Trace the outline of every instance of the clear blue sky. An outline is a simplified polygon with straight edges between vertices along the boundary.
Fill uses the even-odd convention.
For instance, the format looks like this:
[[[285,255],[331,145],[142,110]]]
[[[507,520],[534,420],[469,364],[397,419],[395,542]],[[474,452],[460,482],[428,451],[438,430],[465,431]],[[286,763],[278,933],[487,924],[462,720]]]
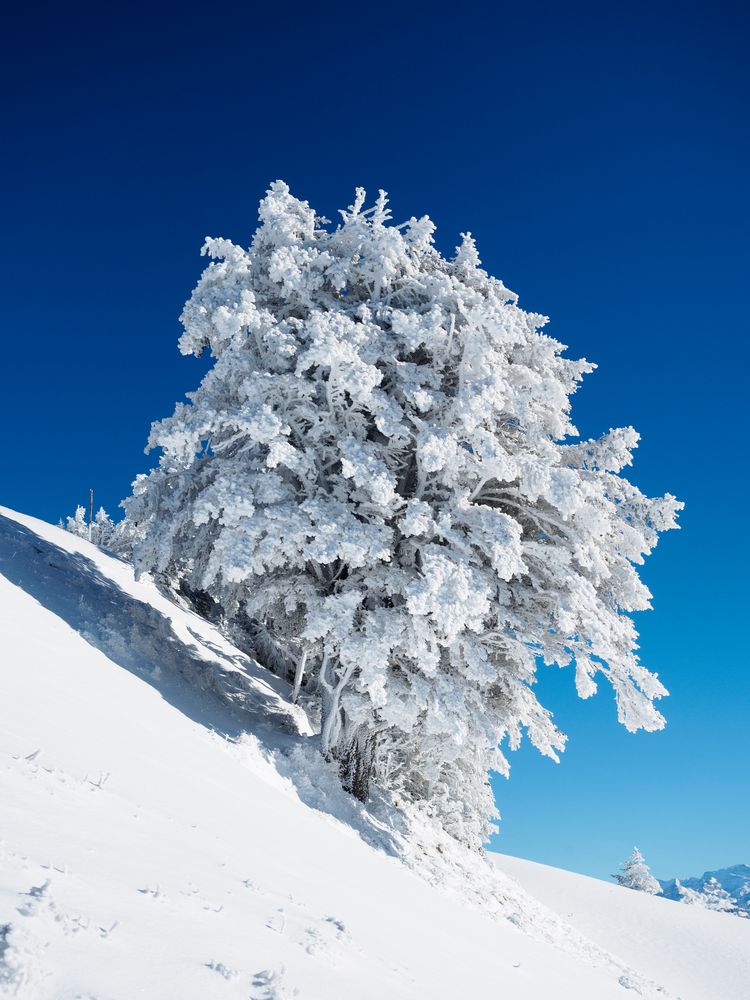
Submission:
[[[659,671],[671,693],[666,733],[632,736],[617,726],[610,692],[577,702],[568,671],[546,670],[541,689],[571,741],[559,767],[524,749],[515,755],[511,782],[497,782],[504,822],[497,849],[605,877],[637,843],[658,875],[667,877],[750,860],[748,614],[748,438],[748,7],[740,3],[592,5],[465,3],[444,11],[433,5],[266,5],[128,5],[115,11],[81,5],[7,13],[4,23],[3,336],[0,408],[4,433],[0,502],[53,521],[74,509],[93,484],[97,500],[113,511],[147,461],[142,453],[150,421],[171,412],[175,401],[200,381],[204,363],[179,357],[177,316],[201,269],[200,246],[207,233],[247,242],[255,225],[257,200],[277,176],[331,218],[359,185],[390,190],[395,217],[431,214],[443,249],[453,248],[461,230],[474,232],[486,267],[520,294],[522,306],[552,316],[551,333],[600,365],[576,398],[576,421],[585,435],[632,422],[644,436],[632,477],[649,492],[671,491],[687,502],[682,531],[666,537],[644,573],[655,594],[655,611],[639,616],[644,663]]]

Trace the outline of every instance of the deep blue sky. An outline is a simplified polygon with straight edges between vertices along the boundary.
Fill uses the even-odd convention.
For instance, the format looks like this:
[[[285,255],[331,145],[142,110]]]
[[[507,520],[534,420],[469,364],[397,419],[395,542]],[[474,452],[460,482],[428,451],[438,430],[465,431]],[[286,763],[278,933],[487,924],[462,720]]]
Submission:
[[[463,229],[475,233],[485,266],[521,295],[521,305],[552,316],[551,333],[600,365],[576,398],[576,421],[585,435],[632,422],[644,436],[632,477],[646,491],[671,491],[687,502],[682,531],[667,536],[644,573],[655,594],[655,611],[640,616],[643,661],[661,674],[673,696],[663,705],[670,725],[664,734],[631,736],[617,726],[611,694],[577,702],[570,672],[547,669],[541,689],[571,741],[559,767],[526,750],[515,755],[511,782],[498,782],[504,821],[499,850],[606,877],[637,843],[660,877],[689,874],[750,859],[748,764],[747,542],[748,215],[748,13],[741,3],[583,5],[464,3],[447,12],[433,5],[267,5],[236,4],[160,7],[17,9],[4,20],[3,343],[0,406],[4,436],[0,503],[55,521],[96,489],[96,500],[113,511],[147,461],[142,452],[150,424],[198,383],[204,364],[177,354],[178,314],[204,263],[197,253],[207,233],[247,242],[256,223],[257,200],[277,176],[329,217],[350,202],[354,185],[390,190],[395,217],[431,214],[443,249],[452,249]]]

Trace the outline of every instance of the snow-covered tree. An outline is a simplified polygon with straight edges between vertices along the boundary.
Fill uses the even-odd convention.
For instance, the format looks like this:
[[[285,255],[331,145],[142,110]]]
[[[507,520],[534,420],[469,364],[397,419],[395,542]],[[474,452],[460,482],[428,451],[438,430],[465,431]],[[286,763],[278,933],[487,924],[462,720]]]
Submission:
[[[651,894],[661,894],[661,887],[658,881],[653,876],[640,851],[635,846],[629,858],[621,867],[621,872],[614,876],[621,886]]]
[[[682,884],[679,879],[675,879],[675,887],[680,901],[686,905],[701,906],[705,906],[703,894]]]
[[[704,907],[710,910],[738,915],[740,911],[736,900],[729,892],[724,889],[715,877],[711,877],[704,885],[702,893]]]
[[[555,758],[565,739],[533,692],[538,664],[574,665],[579,696],[592,696],[599,673],[614,687],[620,721],[630,730],[661,728],[665,722],[652,703],[666,690],[639,662],[631,611],[649,608],[650,594],[635,571],[682,506],[671,496],[650,500],[620,474],[639,438],[631,428],[612,430],[599,439],[576,443],[569,398],[592,364],[563,357],[564,346],[542,332],[546,318],[519,309],[516,295],[482,269],[473,239],[466,233],[452,260],[444,259],[433,245],[434,226],[426,217],[393,226],[384,192],[369,209],[362,189],[335,229],[276,181],[260,205],[260,225],[248,250],[222,239],[208,239],[202,251],[213,259],[184,309],[180,351],[199,355],[208,348],[216,360],[197,391],[152,429],[149,445],[162,451],[159,467],[138,479],[124,507],[136,566],[191,594],[205,593],[252,636],[260,658],[289,681],[310,709],[319,708],[321,749],[339,764],[344,785],[364,799],[372,782],[435,815],[450,833],[474,845],[484,841],[494,809],[487,770],[508,771],[500,743],[516,748],[524,731],[541,752]]]
[[[64,526],[67,531],[79,537],[88,538],[88,524],[86,518],[86,512],[84,506],[80,505],[76,507],[75,515],[67,517]]]
[[[75,515],[67,517],[64,526],[66,530],[82,538],[90,539],[94,544],[104,547],[108,547],[112,544],[117,528],[103,507],[100,507],[91,524],[87,521],[85,508],[80,505],[76,509]]]
[[[95,517],[92,527],[91,540],[96,544],[103,547],[108,547],[112,540],[116,527],[104,508],[100,507]]]

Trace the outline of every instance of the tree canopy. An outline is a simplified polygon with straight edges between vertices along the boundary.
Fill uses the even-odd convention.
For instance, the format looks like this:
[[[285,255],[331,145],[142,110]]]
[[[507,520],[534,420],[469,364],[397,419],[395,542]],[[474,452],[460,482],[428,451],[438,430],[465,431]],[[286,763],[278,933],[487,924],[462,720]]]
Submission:
[[[614,689],[619,719],[629,730],[659,730],[665,723],[653,703],[667,691],[637,659],[637,632],[628,613],[648,608],[650,596],[636,570],[682,506],[670,495],[651,500],[621,475],[639,438],[631,428],[611,430],[596,440],[580,441],[570,416],[570,397],[593,364],[563,357],[564,346],[543,332],[547,319],[520,309],[516,295],[482,269],[475,243],[468,233],[448,260],[433,246],[434,225],[425,217],[394,225],[383,191],[368,209],[362,189],[334,227],[277,180],[260,204],[260,225],[248,250],[224,239],[208,239],[202,251],[212,259],[182,313],[182,353],[212,352],[213,365],[189,400],[152,428],[149,447],[161,449],[159,466],[137,480],[124,507],[136,565],[193,594],[208,594],[226,621],[244,630],[262,662],[289,679],[293,692],[319,721],[321,750],[339,765],[344,785],[364,799],[373,788],[419,806],[459,839],[478,846],[486,839],[495,812],[487,772],[508,770],[502,744],[516,748],[524,732],[541,752],[555,758],[565,741],[533,690],[539,664],[573,666],[579,696],[592,696],[602,675]]]

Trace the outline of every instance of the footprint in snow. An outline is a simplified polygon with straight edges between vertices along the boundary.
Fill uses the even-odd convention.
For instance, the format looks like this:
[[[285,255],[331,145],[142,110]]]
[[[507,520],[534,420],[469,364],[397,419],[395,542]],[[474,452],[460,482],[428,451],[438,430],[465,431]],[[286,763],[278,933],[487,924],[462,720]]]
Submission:
[[[156,900],[163,900],[167,897],[158,883],[155,887],[146,886],[137,889],[137,891],[141,894],[149,896]]]
[[[52,897],[50,891],[51,882],[49,879],[40,885],[31,887],[28,892],[20,894],[26,899],[17,907],[17,911],[22,917],[39,919],[43,922],[53,921],[51,926],[55,926],[66,935],[70,935],[94,929],[89,916],[63,910]],[[106,936],[114,929],[114,925],[101,936]],[[100,933],[105,929],[99,928]]]
[[[300,994],[296,988],[287,987],[284,982],[285,970],[283,966],[278,971],[268,970],[262,970],[255,975],[252,984],[255,989],[251,1000],[292,1000]]]
[[[337,938],[341,939],[344,938],[349,939],[349,935],[345,923],[341,920],[331,916],[325,916],[324,922],[331,925],[335,930]]]
[[[49,879],[38,886],[33,886],[25,893],[21,893],[28,899],[17,908],[19,913],[24,916],[34,916],[44,904],[50,884]]]
[[[279,909],[276,914],[272,915],[266,923],[267,928],[280,934],[284,931],[286,923],[286,917],[283,909]]]
[[[305,937],[302,943],[308,954],[331,957],[345,945],[351,945],[351,938],[343,921],[327,915],[319,926],[308,927],[305,932]]]
[[[222,963],[212,960],[205,965],[210,970],[214,971],[228,981],[236,979],[238,975],[237,971],[227,966]]]
[[[225,907],[222,903],[216,904],[201,894],[200,889],[193,882],[188,882],[186,888],[179,890],[179,894],[201,906],[204,911],[215,913],[221,913]],[[147,889],[141,889],[140,892],[148,892],[153,893],[153,890]],[[160,889],[157,885],[157,891]]]

